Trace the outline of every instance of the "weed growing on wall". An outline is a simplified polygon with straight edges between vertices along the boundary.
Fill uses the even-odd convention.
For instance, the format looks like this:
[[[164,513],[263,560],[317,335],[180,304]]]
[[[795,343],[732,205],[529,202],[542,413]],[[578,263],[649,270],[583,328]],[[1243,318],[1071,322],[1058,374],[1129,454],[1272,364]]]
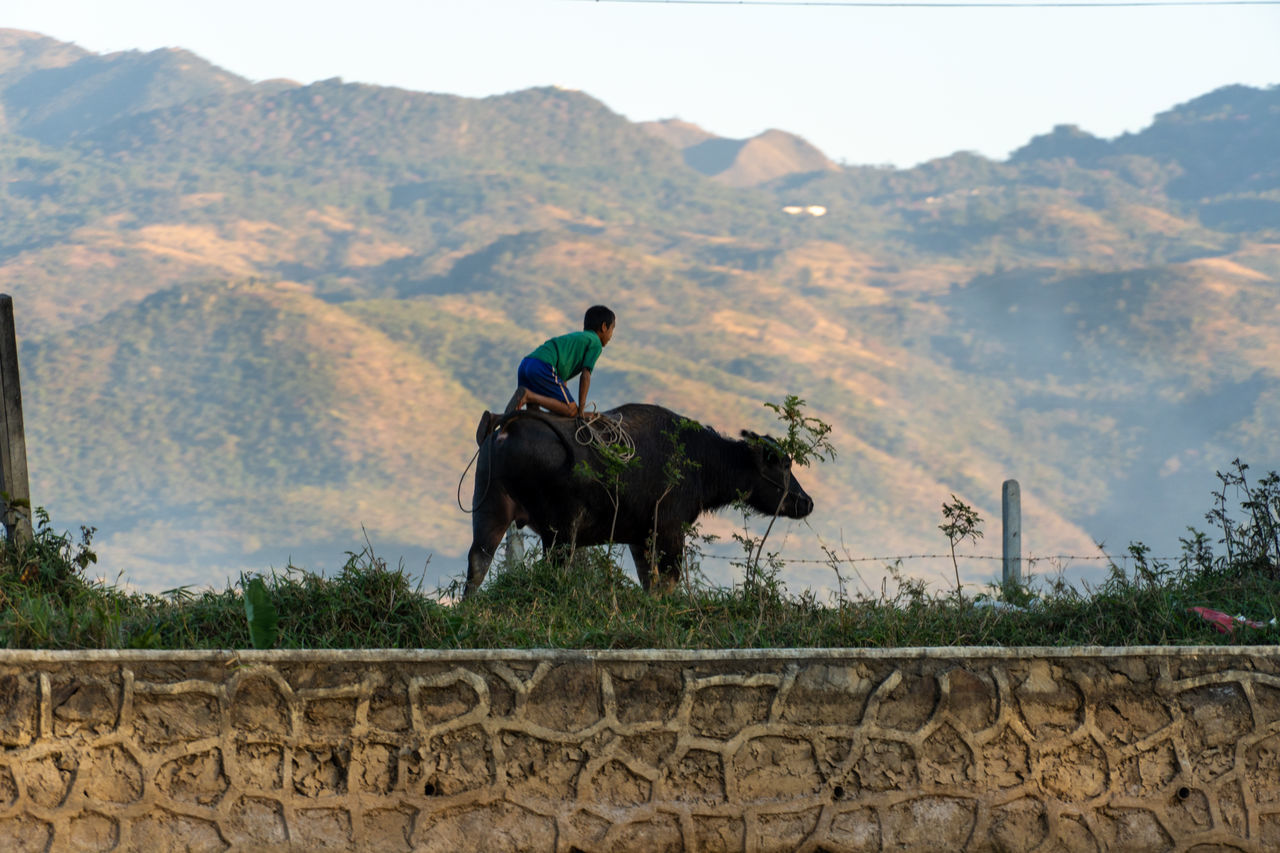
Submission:
[[[974,508],[952,494],[950,502],[944,502],[942,506],[943,523],[938,526],[948,539],[951,558],[955,572],[957,597],[963,594],[956,554],[956,545],[966,540],[976,543],[983,535],[981,528],[982,518]]]
[[[1236,458],[1227,472],[1217,472],[1222,489],[1214,494],[1214,504],[1205,519],[1220,530],[1224,551],[1220,565],[1274,572],[1280,564],[1280,477],[1274,470],[1251,485],[1248,478],[1249,466]],[[1241,512],[1233,512],[1230,496],[1237,498]]]

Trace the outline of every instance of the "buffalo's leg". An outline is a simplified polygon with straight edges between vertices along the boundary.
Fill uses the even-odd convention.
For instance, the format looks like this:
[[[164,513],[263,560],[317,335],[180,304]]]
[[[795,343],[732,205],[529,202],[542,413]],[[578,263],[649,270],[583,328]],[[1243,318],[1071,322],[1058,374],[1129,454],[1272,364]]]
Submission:
[[[646,545],[630,545],[631,551],[641,585],[646,591],[661,592],[669,592],[678,584],[684,546],[683,530],[677,527],[672,530],[662,529]]]
[[[578,544],[578,537],[585,515],[585,510],[580,509],[569,522],[567,532],[549,525],[540,532],[543,548],[544,557],[568,567],[573,564]]]
[[[475,593],[483,582],[497,549],[516,514],[516,504],[505,494],[493,494],[488,496],[481,507],[477,508],[472,517],[473,529],[473,541],[468,554],[468,569],[464,597],[469,597]]]
[[[629,547],[635,565],[637,576],[643,589],[647,592],[650,588],[652,583],[652,576],[650,570],[650,562],[647,549],[640,545],[632,544]]]
[[[684,551],[684,534],[682,526],[676,525],[659,529],[654,541],[657,551],[657,570],[653,579],[654,589],[659,592],[671,592],[679,584]]]

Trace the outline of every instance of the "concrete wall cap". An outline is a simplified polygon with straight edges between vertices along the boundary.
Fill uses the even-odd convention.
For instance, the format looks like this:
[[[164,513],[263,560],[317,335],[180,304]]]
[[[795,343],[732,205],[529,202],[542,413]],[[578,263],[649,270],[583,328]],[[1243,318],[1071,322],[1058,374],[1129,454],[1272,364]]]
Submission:
[[[799,661],[812,659],[867,660],[945,659],[974,660],[1185,657],[1280,658],[1280,646],[1132,646],[1000,647],[996,646],[875,648],[672,649],[583,650],[575,649],[359,649],[337,650],[0,650],[0,664],[62,663],[74,661],[136,663],[175,661],[242,663],[384,662],[497,661],[501,660],[603,662]]]

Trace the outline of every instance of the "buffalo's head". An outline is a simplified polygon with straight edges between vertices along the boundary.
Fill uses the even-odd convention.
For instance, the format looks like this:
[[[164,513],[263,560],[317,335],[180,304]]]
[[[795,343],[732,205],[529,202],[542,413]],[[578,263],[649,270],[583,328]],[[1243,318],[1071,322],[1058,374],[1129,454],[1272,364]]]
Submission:
[[[765,515],[779,514],[785,517],[800,519],[808,516],[813,510],[815,504],[795,478],[792,469],[792,461],[775,439],[744,430],[742,434],[750,449],[755,471],[754,484],[747,498],[748,506]]]

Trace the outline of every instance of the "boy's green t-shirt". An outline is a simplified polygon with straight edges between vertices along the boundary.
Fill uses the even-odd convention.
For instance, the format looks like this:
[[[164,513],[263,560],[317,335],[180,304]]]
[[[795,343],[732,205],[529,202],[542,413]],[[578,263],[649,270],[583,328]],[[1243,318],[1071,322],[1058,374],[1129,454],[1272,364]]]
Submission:
[[[594,331],[581,331],[563,335],[547,340],[531,353],[530,357],[536,358],[552,366],[560,380],[566,381],[574,377],[584,369],[593,370],[596,362],[602,351],[602,345],[598,336]]]

